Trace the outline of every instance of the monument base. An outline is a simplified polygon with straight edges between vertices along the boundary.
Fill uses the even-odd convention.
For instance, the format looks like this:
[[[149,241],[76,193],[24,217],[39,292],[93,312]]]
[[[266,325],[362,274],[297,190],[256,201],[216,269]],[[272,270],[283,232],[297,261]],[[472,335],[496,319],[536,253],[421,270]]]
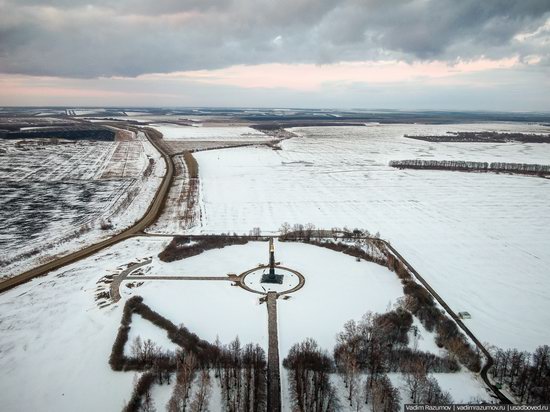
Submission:
[[[260,283],[282,284],[283,282],[284,275],[275,274],[271,274],[267,273],[268,274],[263,274]]]

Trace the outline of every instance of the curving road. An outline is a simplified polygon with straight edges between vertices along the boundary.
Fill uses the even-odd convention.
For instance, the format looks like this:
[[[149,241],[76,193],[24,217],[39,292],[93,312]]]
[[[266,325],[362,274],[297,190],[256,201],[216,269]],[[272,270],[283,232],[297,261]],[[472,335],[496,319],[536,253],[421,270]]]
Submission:
[[[490,380],[488,376],[488,371],[494,363],[494,361],[490,353],[474,334],[470,330],[459,317],[436,291],[431,286],[397,250],[387,241],[381,240],[392,253],[405,264],[415,277],[430,293],[452,318],[463,331],[475,344],[479,350],[483,353],[487,360],[480,372],[481,377],[485,383],[494,393],[503,404],[512,404],[512,401],[495,386]]]
[[[143,217],[132,226],[110,238],[59,258],[39,266],[8,279],[0,282],[0,293],[26,282],[36,277],[44,275],[50,271],[58,269],[62,267],[80,260],[96,253],[101,250],[141,233],[142,231],[155,222],[160,215],[173,180],[174,172],[174,164],[171,157],[157,141],[149,136],[146,130],[143,130],[148,140],[161,154],[166,164],[166,171],[161,184],[156,193],[153,201],[149,206]]]

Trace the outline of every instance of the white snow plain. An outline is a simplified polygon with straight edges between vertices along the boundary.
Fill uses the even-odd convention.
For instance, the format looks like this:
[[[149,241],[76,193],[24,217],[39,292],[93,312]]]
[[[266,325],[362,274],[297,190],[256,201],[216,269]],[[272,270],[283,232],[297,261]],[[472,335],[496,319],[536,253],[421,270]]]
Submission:
[[[550,264],[550,180],[536,177],[439,171],[399,170],[387,166],[388,160],[415,158],[541,163],[550,164],[550,144],[432,143],[403,137],[404,134],[440,134],[450,131],[474,131],[481,130],[547,132],[548,128],[536,125],[499,123],[462,125],[373,125],[361,127],[326,127],[291,129],[302,137],[285,140],[280,151],[259,147],[230,149],[197,153],[201,186],[201,231],[205,233],[237,232],[246,233],[255,226],[267,232],[276,232],[282,223],[311,223],[324,228],[347,226],[365,228],[373,233],[378,231],[398,249],[456,311],[468,311],[473,317],[465,322],[481,340],[503,347],[530,350],[550,340],[550,295],[550,279],[547,275]]]
[[[149,126],[162,133],[165,140],[197,139],[200,140],[219,140],[246,141],[250,140],[255,141],[268,138],[264,133],[249,127],[237,126],[211,127],[202,127],[202,125],[192,126],[185,126],[168,123],[149,124]]]
[[[147,275],[201,275],[225,277],[229,273],[241,273],[268,260],[268,242],[255,242],[212,250],[187,259],[170,263],[161,263],[156,256],[169,242],[170,238],[138,237],[122,242],[88,258],[8,291],[0,295],[0,380],[2,404],[6,410],[43,410],[44,404],[54,411],[72,411],[77,403],[82,411],[121,409],[124,402],[130,398],[135,372],[113,372],[107,362],[116,336],[126,298],[135,294],[142,296],[147,305],[176,324],[183,324],[200,337],[212,342],[218,337],[227,344],[238,335],[242,343],[259,343],[267,352],[267,311],[265,305],[259,303],[259,296],[232,285],[230,281],[184,280],[167,280],[145,281],[141,287],[127,288],[125,281],[121,287],[122,301],[100,309],[94,299],[100,279],[136,261],[152,257],[150,265],[144,267]],[[356,262],[354,258],[330,250],[309,245],[290,243],[276,243],[277,261],[299,271],[306,277],[306,285],[288,300],[278,301],[281,359],[285,356],[290,346],[306,337],[313,337],[327,350],[332,350],[336,334],[347,320],[360,318],[367,311],[383,312],[402,295],[401,285],[395,274],[380,266],[365,262]],[[151,338],[163,348],[174,349],[163,332],[134,314],[129,337]],[[158,394],[160,407],[168,395],[168,388],[158,388],[153,391]],[[95,388],[103,388],[98,392],[91,393]],[[27,396],[30,387],[34,393]]]

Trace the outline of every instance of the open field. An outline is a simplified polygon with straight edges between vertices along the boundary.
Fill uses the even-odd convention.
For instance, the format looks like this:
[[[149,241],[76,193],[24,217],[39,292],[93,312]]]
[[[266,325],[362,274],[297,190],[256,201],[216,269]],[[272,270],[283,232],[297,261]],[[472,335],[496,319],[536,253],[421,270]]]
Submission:
[[[198,204],[198,183],[196,178],[191,177],[183,155],[174,155],[175,172],[173,181],[162,213],[159,219],[146,231],[153,233],[164,233],[169,234],[184,233],[193,226],[197,225],[200,219]]]
[[[136,140],[112,143],[83,141],[75,142],[27,141],[23,142],[0,140],[0,156],[2,163],[0,170],[0,203],[1,207],[0,244],[3,250],[1,258],[3,271],[2,277],[8,277],[21,272],[55,255],[62,254],[106,238],[132,223],[144,213],[154,194],[164,172],[164,165],[158,153],[141,134]]]
[[[537,291],[549,288],[542,273],[550,259],[544,246],[546,234],[537,224],[546,225],[548,179],[416,170],[396,170],[387,164],[393,159],[541,163],[550,153],[549,144],[434,142],[403,138],[404,133],[435,134],[448,130],[495,129],[536,133],[543,126],[485,125],[402,125],[294,128],[281,137],[281,150],[255,144],[239,127],[210,141],[191,136],[160,142],[186,148],[185,154],[174,154],[174,175],[162,214],[145,232],[165,234],[158,237],[137,236],[0,295],[0,352],[6,355],[0,365],[12,378],[0,383],[7,388],[6,404],[34,408],[45,401],[61,412],[101,382],[113,382],[112,391],[90,403],[89,411],[100,407],[118,410],[130,398],[135,377],[147,370],[109,366],[112,343],[119,337],[124,305],[140,295],[145,305],[176,328],[181,324],[206,341],[229,343],[238,335],[241,343],[257,343],[263,352],[273,354],[272,326],[278,324],[277,359],[284,360],[294,344],[314,337],[321,350],[331,354],[346,320],[359,321],[366,312],[387,313],[404,308],[416,313],[409,305],[410,285],[385,267],[322,247],[289,241],[276,243],[278,264],[294,269],[305,283],[297,278],[265,290],[285,290],[299,285],[297,290],[276,300],[277,320],[274,324],[260,298],[247,287],[259,290],[258,273],[242,281],[237,275],[267,262],[267,243],[255,241],[208,250],[183,260],[161,261],[158,256],[176,233],[260,232],[278,232],[282,223],[312,223],[319,227],[365,228],[390,240],[456,312],[467,310],[473,317],[463,322],[483,341],[500,346],[532,350],[549,338],[543,326],[549,319],[546,311],[535,310],[550,307],[547,297]],[[45,141],[3,146],[1,155],[20,160],[0,172],[17,179],[6,184],[7,227],[29,232],[25,238],[8,229],[2,241],[31,253],[24,240],[40,245],[52,239],[45,236],[70,224],[82,232],[48,251],[55,254],[110,236],[146,209],[165,170],[158,153],[141,132],[115,143]],[[465,363],[430,372],[443,391],[448,391],[455,402],[492,401],[480,376],[467,370]],[[444,362],[463,358],[440,336],[441,321],[433,332],[420,322],[420,313],[405,328],[408,339],[389,356],[401,356],[399,350],[413,350],[416,356],[434,356]],[[141,312],[133,315],[121,356],[136,361],[132,341],[151,339],[161,351],[173,352],[180,347],[167,331]],[[67,370],[78,359],[78,368],[56,382],[43,384],[36,397],[22,401],[19,389],[34,365],[40,364],[46,375]],[[408,396],[404,362],[385,371],[405,403]],[[349,409],[343,375],[331,371],[330,380],[345,410],[362,410],[358,403]],[[151,391],[156,407],[162,411],[175,386],[153,384]],[[224,396],[221,381],[210,372],[212,383],[211,410],[221,410]],[[291,410],[289,370],[281,367],[283,410]],[[243,144],[248,146],[197,153],[198,166],[188,151]],[[14,272],[30,261],[13,255],[6,267]],[[85,372],[88,379],[79,383],[67,379]],[[60,327],[44,330],[61,316],[65,321]],[[363,388],[368,376],[362,371],[356,379]],[[199,387],[198,374],[190,387],[192,397]],[[201,238],[192,238],[180,247],[193,247]],[[81,347],[95,346],[82,361]],[[109,228],[99,231],[98,222],[109,222]],[[514,301],[520,283],[524,296]],[[43,375],[38,374],[29,384],[37,385]],[[26,191],[35,195],[24,204]],[[43,260],[45,252],[29,257]],[[167,126],[185,130],[197,127]],[[381,248],[374,257],[384,256]],[[17,205],[24,213],[13,212]]]
[[[163,144],[165,148],[173,154],[180,154],[186,151],[194,152],[198,151],[254,145],[272,144],[277,140],[257,130],[247,127],[225,125],[227,126],[183,126],[178,124],[168,123],[152,123],[148,126],[163,134]]]
[[[198,199],[200,187],[196,174],[196,170],[189,172],[185,157],[193,156],[192,153],[207,150],[255,145],[272,144],[278,139],[247,127],[201,127],[183,126],[176,124],[161,123],[148,126],[164,135],[160,141],[166,151],[174,155],[175,171],[175,177],[161,217],[147,232],[154,233],[177,234],[185,233],[198,225],[201,217],[198,205]]]
[[[547,228],[550,223],[550,180],[518,176],[469,174],[433,171],[400,171],[386,166],[390,160],[405,158],[544,163],[550,158],[550,145],[538,144],[431,143],[401,137],[405,134],[437,134],[452,130],[488,130],[537,132],[544,128],[535,125],[484,124],[480,125],[393,125],[358,127],[292,129],[303,137],[283,141],[281,152],[257,147],[198,153],[201,184],[202,232],[247,232],[255,226],[267,231],[277,231],[282,223],[311,223],[324,228],[348,226],[366,228],[372,233],[379,231],[384,238],[390,240],[456,311],[469,311],[473,318],[465,322],[481,340],[500,346],[531,350],[549,340],[550,300],[545,291],[550,289],[549,279],[546,275],[550,260]]]
[[[145,275],[166,275],[225,276],[228,272],[240,273],[267,259],[267,242],[251,242],[242,246],[230,246],[205,252],[191,258],[170,263],[161,262],[156,256],[171,239],[137,237],[121,243],[82,261],[51,273],[0,295],[0,366],[4,372],[0,378],[0,383],[4,389],[3,406],[9,409],[34,410],[46,403],[55,411],[71,411],[75,403],[80,403],[83,411],[99,409],[118,410],[129,399],[135,372],[112,372],[107,361],[118,329],[124,303],[130,296],[140,295],[151,308],[177,324],[182,324],[202,338],[212,342],[218,337],[225,344],[238,335],[242,343],[255,342],[266,348],[267,325],[265,305],[259,305],[258,297],[226,282],[200,281],[145,281],[141,286],[129,288],[126,281],[121,287],[123,299],[117,303],[99,307],[95,297],[105,278],[120,272],[131,263],[152,259],[144,268]],[[306,285],[289,299],[278,302],[281,354],[283,358],[292,344],[308,336],[316,338],[324,349],[330,350],[336,341],[335,336],[346,320],[359,318],[368,311],[385,312],[403,293],[396,275],[383,267],[367,262],[356,262],[353,257],[310,245],[291,243],[276,243],[276,249],[281,263],[299,270],[306,278]],[[458,387],[465,400],[485,394],[482,386],[469,371],[436,376],[444,390]],[[172,345],[157,327],[135,315],[129,337],[151,338],[163,349],[174,349]],[[152,392],[158,410],[162,410],[171,388],[155,385]],[[423,349],[445,354],[433,344],[433,336],[420,327],[418,337]],[[220,410],[219,387],[214,384],[211,409]],[[109,386],[97,394],[90,394],[91,388],[102,386],[107,380]],[[287,387],[283,381],[283,399],[288,399]],[[33,388],[33,397],[23,396],[29,387]],[[334,375],[335,384],[341,388],[341,377]]]
[[[161,132],[166,140],[172,140],[193,139],[210,141],[214,140],[245,141],[256,141],[266,137],[263,133],[248,127],[213,127],[191,126],[184,126],[167,123],[150,124],[150,126]]]

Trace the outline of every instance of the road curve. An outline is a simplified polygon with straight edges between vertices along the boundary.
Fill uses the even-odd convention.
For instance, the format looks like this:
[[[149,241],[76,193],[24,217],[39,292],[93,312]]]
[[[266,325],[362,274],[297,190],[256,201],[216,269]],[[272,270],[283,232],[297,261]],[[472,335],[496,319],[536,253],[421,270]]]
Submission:
[[[99,251],[129,238],[141,232],[156,221],[162,211],[167,196],[173,180],[174,172],[174,163],[170,156],[157,141],[149,136],[146,130],[143,130],[148,140],[161,154],[166,164],[166,172],[153,200],[143,217],[132,226],[119,233],[110,238],[59,258],[39,266],[8,279],[0,282],[0,293],[26,282],[36,277],[44,275],[49,272],[80,260],[98,252]]]
[[[494,362],[490,353],[474,334],[470,330],[459,317],[442,298],[431,286],[412,266],[390,243],[383,240],[379,240],[384,243],[389,250],[407,266],[409,270],[413,273],[415,277],[431,294],[453,319],[463,331],[475,344],[479,350],[483,353],[487,360],[480,372],[481,377],[485,383],[495,394],[503,404],[512,404],[512,401],[497,388],[489,379],[488,372]]]

